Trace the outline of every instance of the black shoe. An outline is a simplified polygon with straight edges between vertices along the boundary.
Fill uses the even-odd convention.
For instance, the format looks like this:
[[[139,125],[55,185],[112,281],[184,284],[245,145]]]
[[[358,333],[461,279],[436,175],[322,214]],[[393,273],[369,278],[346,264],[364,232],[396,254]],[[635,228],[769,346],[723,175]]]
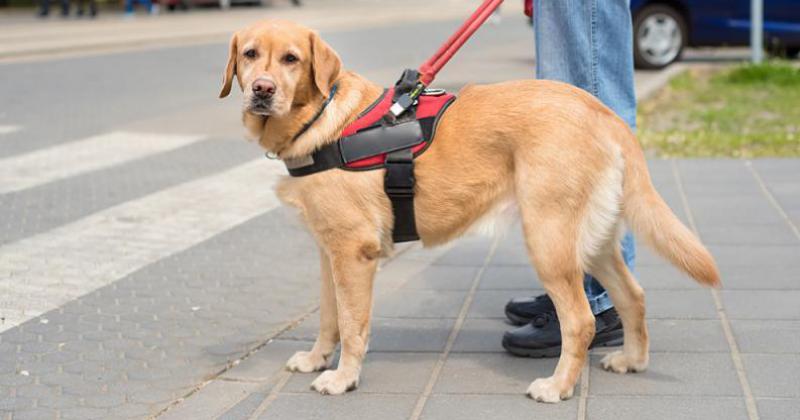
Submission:
[[[561,343],[560,326],[555,310],[537,314],[528,324],[506,332],[502,341],[503,347],[512,354],[525,357],[557,357],[561,351]],[[596,324],[596,330],[594,338],[589,348],[597,346],[617,346],[623,344],[623,335],[622,324],[615,309],[611,308],[595,316]]]
[[[505,308],[505,314],[512,324],[517,325],[523,325],[531,322],[538,315],[550,312],[555,312],[555,308],[551,300],[547,294],[543,294],[538,296],[532,297],[513,298],[507,304]]]

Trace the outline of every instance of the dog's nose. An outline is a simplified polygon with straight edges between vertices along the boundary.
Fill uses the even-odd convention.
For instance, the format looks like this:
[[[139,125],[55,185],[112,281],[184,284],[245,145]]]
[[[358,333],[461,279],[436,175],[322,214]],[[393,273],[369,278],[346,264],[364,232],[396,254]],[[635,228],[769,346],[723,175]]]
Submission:
[[[270,98],[275,92],[276,88],[275,84],[271,81],[264,79],[258,79],[253,82],[252,86],[252,90],[255,95],[261,98]]]

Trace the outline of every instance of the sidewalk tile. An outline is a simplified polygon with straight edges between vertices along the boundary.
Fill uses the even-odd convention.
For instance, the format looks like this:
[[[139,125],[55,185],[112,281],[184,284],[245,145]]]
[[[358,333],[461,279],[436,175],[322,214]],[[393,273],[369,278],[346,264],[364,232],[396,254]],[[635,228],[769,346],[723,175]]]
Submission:
[[[697,290],[701,288],[696,282],[687,275],[675,268],[665,263],[657,265],[634,266],[633,274],[637,281],[647,293],[653,290],[665,289],[666,290]]]
[[[219,416],[216,420],[248,420],[252,414],[256,411],[262,402],[267,398],[268,394],[265,392],[254,392]]]
[[[800,246],[754,246],[750,245],[742,246],[716,245],[712,245],[708,247],[724,274],[730,270],[734,270],[740,267],[762,267],[766,269],[776,266],[792,267],[800,270]]]
[[[502,346],[502,338],[505,331],[515,328],[504,320],[498,319],[471,319],[469,318],[465,320],[452,349],[453,352],[505,352]]]
[[[531,261],[524,246],[520,245],[505,244],[498,248],[490,263],[493,266],[515,265],[524,266],[531,266]]]
[[[635,261],[635,268],[634,273],[638,267],[649,266],[670,266],[668,262],[657,254],[657,253],[648,246],[637,242]]]
[[[800,160],[796,159],[776,158],[761,158],[752,161],[752,164],[765,181],[780,182],[796,182],[800,173]]]
[[[427,420],[454,420],[521,419],[535,420],[574,419],[577,412],[577,398],[555,404],[538,403],[526,397],[524,391],[517,395],[432,395],[427,402],[420,419]]]
[[[359,387],[356,392],[360,394],[411,394],[418,395],[423,391],[429,379],[434,366],[439,358],[439,354],[433,353],[378,353],[369,352],[363,364]],[[295,373],[281,392],[288,393],[311,393],[318,395],[316,391],[309,389],[311,384],[320,373],[300,374]]]
[[[159,419],[170,420],[174,420],[208,418],[215,418],[224,413],[244,399],[259,388],[258,384],[247,382],[239,382],[219,380],[214,380],[187,399],[160,416]]]
[[[686,320],[652,319],[647,322],[649,331],[650,347],[651,352],[728,352],[729,348],[719,320]]]
[[[779,226],[785,222],[765,197],[743,196],[734,196],[730,197],[693,197],[688,201],[697,226],[706,226],[725,227],[743,225],[768,225]]]
[[[798,380],[800,376],[800,354],[742,354],[743,361],[754,396],[759,397],[777,397],[800,398],[800,386]]]
[[[716,197],[727,198],[732,197],[747,196],[755,198],[758,197],[763,197],[763,192],[760,188],[757,183],[747,181],[742,183],[718,181],[710,182],[696,182],[696,180],[687,180],[684,176],[683,181],[684,190],[688,198],[690,206],[694,198]]]
[[[378,318],[373,319],[372,323],[369,347],[370,352],[442,352],[455,322],[454,318],[422,319]]]
[[[538,378],[551,376],[558,359],[539,359],[519,358],[503,353],[452,353],[445,364],[440,377],[434,388],[434,393],[501,394],[510,394],[523,395],[532,381]]]
[[[494,290],[511,289],[522,290],[526,289],[535,290],[541,290],[542,287],[534,270],[531,265],[522,265],[518,266],[489,266],[484,272],[479,286],[479,290]]]
[[[757,399],[757,405],[760,417],[761,420],[784,420],[796,418],[800,412],[800,399]]]
[[[722,297],[727,314],[732,319],[779,319],[800,320],[800,290],[722,290]]]
[[[769,320],[765,321],[753,320],[731,320],[731,324],[736,341],[741,352],[746,353],[783,353],[800,354],[800,321]]]
[[[453,290],[468,290],[470,289],[478,271],[478,267],[440,266],[433,265],[426,268],[411,278],[407,279],[401,287],[405,290],[417,289],[420,290],[438,290],[442,291]]]
[[[593,354],[591,362],[590,385],[590,395],[607,395],[611,396],[642,395],[737,396],[741,394],[741,390],[730,355],[726,353],[651,353],[648,370],[640,373],[619,374],[606,371],[599,365],[603,354]]]
[[[371,326],[371,331],[369,347],[370,351],[400,351],[423,352],[438,352],[442,351],[455,322],[455,318],[433,318],[429,319],[419,318],[381,318],[373,315]],[[306,350],[310,349],[317,336],[319,325],[318,315],[314,314],[311,319],[308,319],[296,328],[283,334],[278,338],[289,340],[303,340]]]
[[[755,246],[768,245],[797,245],[798,240],[785,222],[782,219],[779,223],[758,225],[731,224],[716,226],[705,224],[699,224],[698,229],[704,245],[729,245],[740,246],[751,245]]]
[[[457,244],[443,255],[434,261],[434,265],[478,266],[479,267],[483,265],[488,254],[491,244],[491,239],[487,237],[473,236],[459,240]]]
[[[646,291],[645,295],[646,309],[647,317],[657,319],[661,318],[680,319],[716,319],[717,315],[712,295],[710,291],[699,287],[697,289],[689,290],[656,290]]]
[[[221,378],[263,382],[267,381],[283,370],[287,361],[296,351],[309,350],[311,346],[307,342],[283,340],[274,340],[238,364],[221,375]]]
[[[748,416],[742,398],[721,398],[689,396],[685,397],[635,397],[593,396],[588,399],[587,412],[587,420],[672,420],[676,419],[687,420],[705,420],[714,419],[737,420],[747,420]]]
[[[345,395],[335,396],[322,396],[318,394],[280,395],[259,418],[259,420],[351,420],[355,418],[362,420],[406,420],[410,415],[416,403],[417,396],[411,395],[371,395],[355,391]]]
[[[511,290],[478,290],[475,294],[474,299],[469,309],[467,318],[501,318],[505,319],[504,309],[506,304],[511,298],[523,296],[530,296],[542,293],[542,290],[531,289]]]
[[[797,279],[798,268],[794,267],[778,265],[768,267],[750,266],[743,266],[730,268],[726,267],[722,268],[721,272],[722,290],[748,289],[796,289],[800,288],[800,284]]]
[[[390,295],[379,296],[375,298],[373,316],[391,318],[457,318],[467,293],[466,291],[407,290],[402,289]]]
[[[320,322],[319,318],[320,316],[318,310],[312,313],[305,319],[293,328],[286,331],[279,335],[276,339],[283,340],[290,340],[312,342],[316,339],[319,329]]]

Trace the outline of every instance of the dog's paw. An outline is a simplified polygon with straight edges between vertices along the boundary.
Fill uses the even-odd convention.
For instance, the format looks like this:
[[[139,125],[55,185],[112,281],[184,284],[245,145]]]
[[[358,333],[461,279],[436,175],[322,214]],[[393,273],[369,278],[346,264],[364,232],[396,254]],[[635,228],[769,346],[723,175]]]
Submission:
[[[339,395],[358,387],[358,374],[354,374],[350,371],[344,371],[339,369],[322,372],[311,384],[311,389],[315,390],[324,395]]]
[[[601,361],[602,367],[606,370],[622,374],[630,372],[641,372],[647,369],[648,362],[646,357],[641,360],[634,360],[634,358],[627,355],[622,351],[615,351],[606,355]]]
[[[286,366],[287,370],[294,372],[308,373],[326,369],[329,367],[329,358],[326,358],[322,355],[317,353],[304,351],[298,351],[288,360]]]
[[[574,387],[572,386],[564,387],[559,385],[557,381],[552,377],[542,378],[534,380],[528,388],[527,393],[528,396],[538,402],[551,403],[556,403],[571,398],[574,392]]]

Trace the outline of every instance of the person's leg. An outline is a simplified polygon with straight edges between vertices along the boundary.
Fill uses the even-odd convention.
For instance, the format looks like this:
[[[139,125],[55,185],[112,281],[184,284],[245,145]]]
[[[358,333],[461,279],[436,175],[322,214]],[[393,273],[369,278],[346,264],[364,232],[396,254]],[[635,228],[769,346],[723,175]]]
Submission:
[[[633,78],[632,25],[628,0],[570,0],[550,1],[534,0],[534,22],[536,53],[536,74],[539,79],[558,80],[575,85],[595,95],[628,123],[631,128],[635,128],[636,106]],[[541,318],[538,314],[552,314],[552,302],[545,296],[534,298],[521,298],[510,301],[506,308],[506,313],[513,322],[520,324],[533,319],[531,324],[509,332],[504,338],[504,346],[515,354],[526,355],[550,355],[538,350],[532,353],[518,350],[533,346],[541,349],[542,341],[547,342],[550,349],[560,344],[560,338],[548,320],[553,316]],[[604,344],[616,344],[621,335],[621,328],[609,296],[598,281],[587,275],[583,284],[592,311],[598,318],[597,326],[598,330],[595,341],[609,339]],[[623,256],[631,270],[635,256],[634,238],[628,233],[622,241]]]
[[[584,287],[592,312],[596,315],[613,308],[613,304],[607,292],[597,280],[591,276],[587,274],[584,280]],[[623,238],[621,243],[623,258],[630,271],[633,272],[635,259],[635,239],[629,231]]]
[[[41,7],[39,12],[39,16],[43,17],[48,16],[49,12],[50,2],[50,0],[41,0]]]
[[[69,14],[70,5],[69,0],[62,0],[61,3],[61,15],[64,17],[68,16]]]
[[[134,0],[125,0],[125,14],[128,15],[132,15],[134,12]]]
[[[536,74],[539,79],[557,80],[572,84],[593,94],[625,120],[631,128],[636,128],[636,104],[633,74],[632,27],[629,0],[563,0],[556,2],[536,0],[535,8]],[[587,275],[585,289],[594,313],[598,314],[613,306],[606,292],[596,280]],[[635,249],[633,237],[628,233],[623,242],[623,254],[631,270]]]

